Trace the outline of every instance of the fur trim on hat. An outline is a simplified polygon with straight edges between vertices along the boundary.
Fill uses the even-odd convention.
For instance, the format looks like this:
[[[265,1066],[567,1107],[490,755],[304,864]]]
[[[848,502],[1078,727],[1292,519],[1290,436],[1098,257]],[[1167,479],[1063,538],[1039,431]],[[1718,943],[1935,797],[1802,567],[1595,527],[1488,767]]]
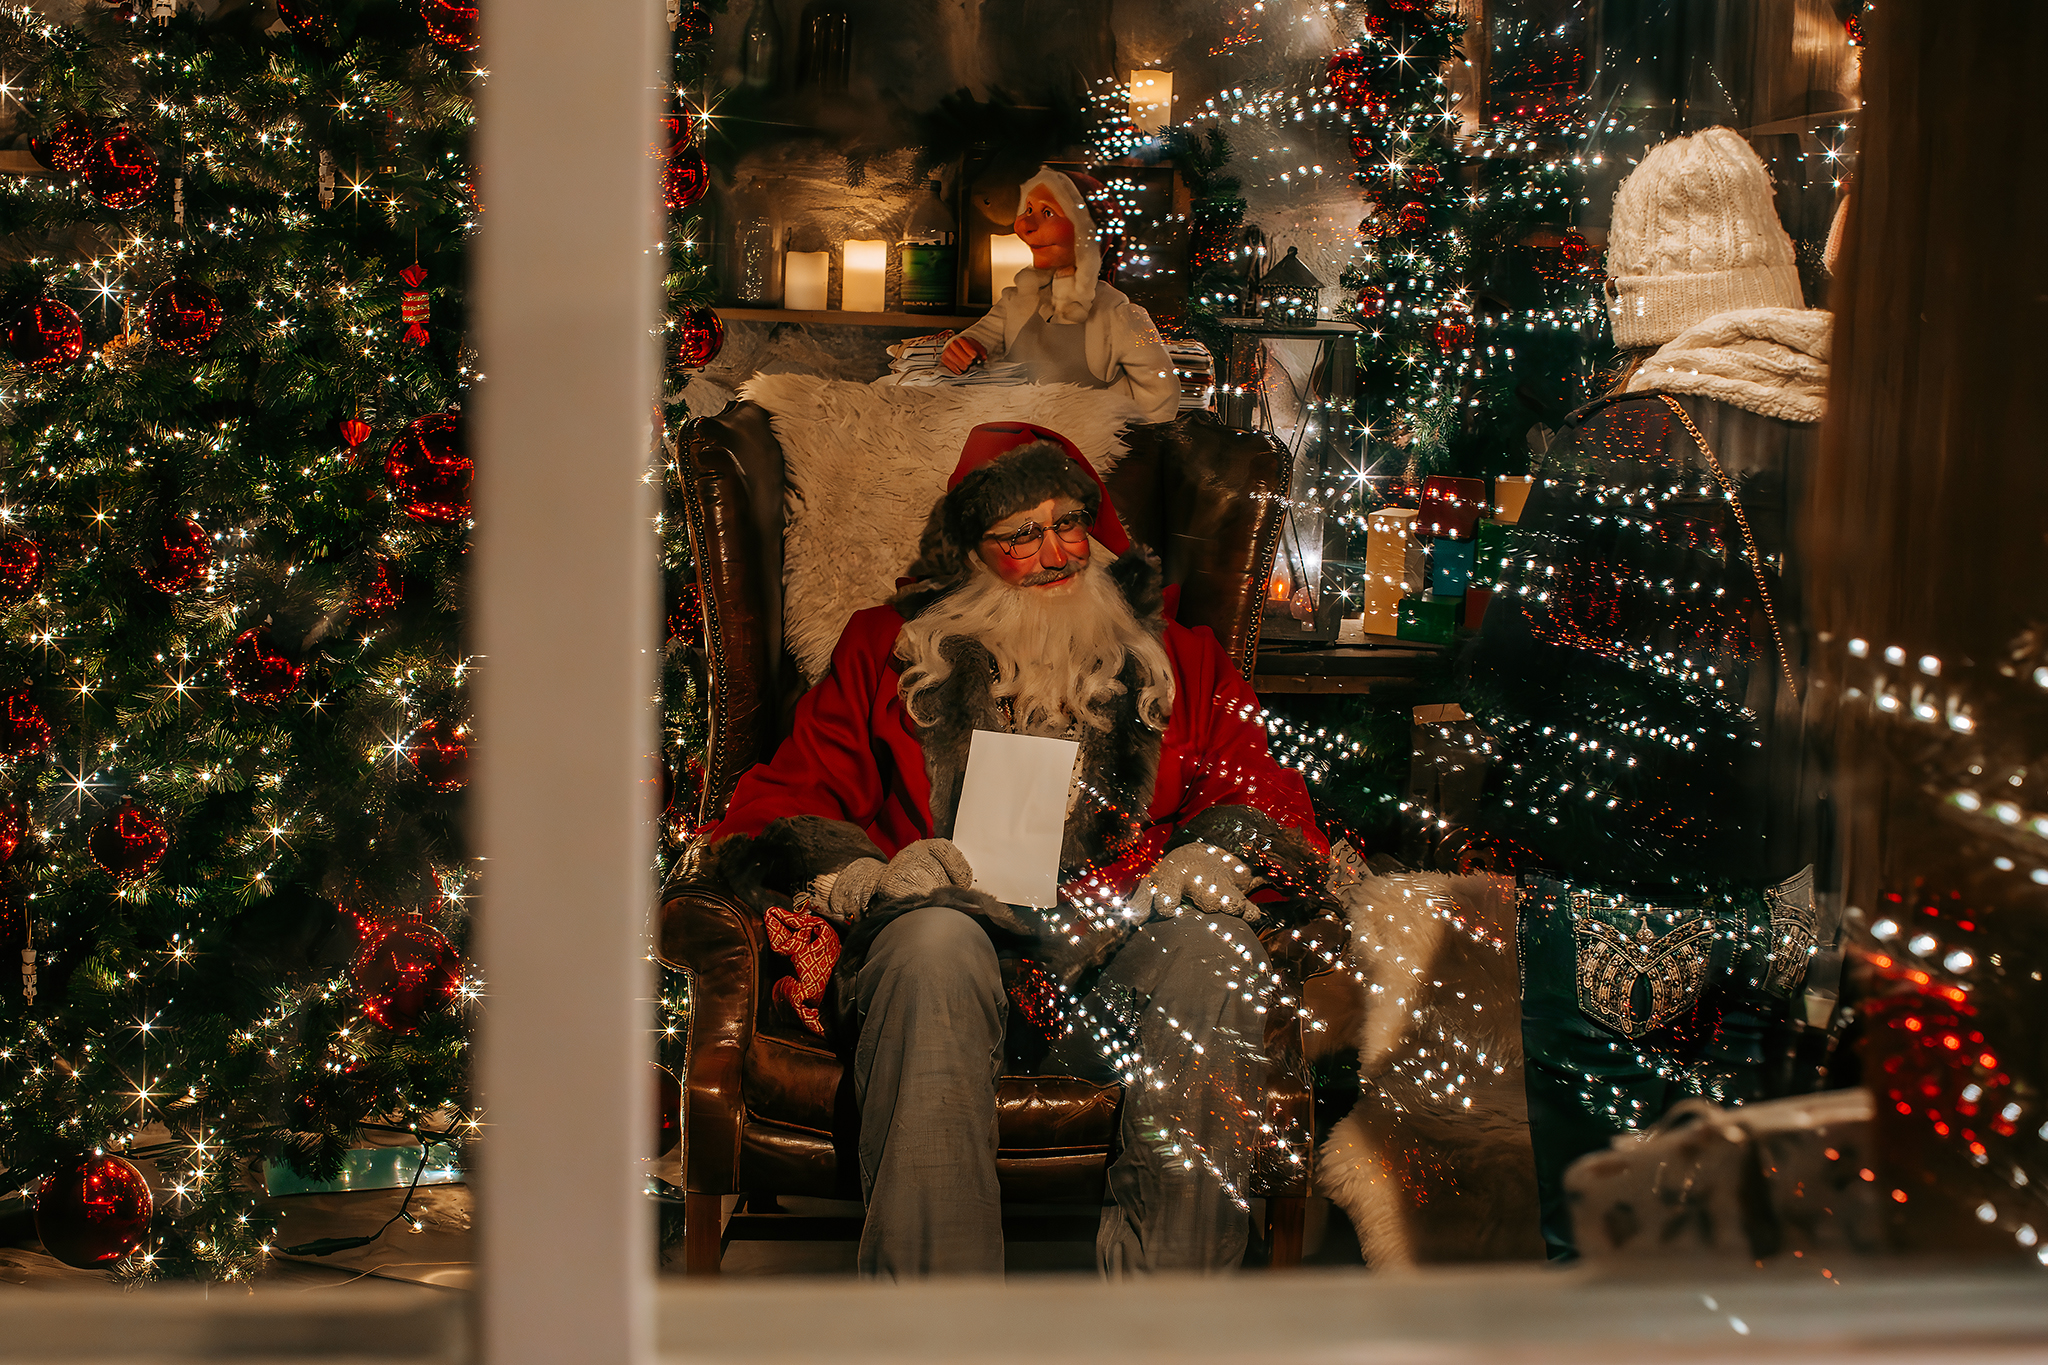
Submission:
[[[1088,320],[1102,271],[1102,255],[1098,228],[1075,181],[1065,173],[1049,168],[1043,168],[1021,186],[1017,216],[1021,216],[1024,203],[1033,189],[1044,188],[1074,227],[1075,272],[1068,287],[1055,282],[1052,320],[1063,324],[1078,324]]]
[[[1037,441],[1016,447],[966,475],[941,501],[942,533],[963,551],[976,547],[989,528],[1008,517],[1062,495],[1077,499],[1092,518],[1100,508],[1101,489],[1080,469],[1062,447],[1050,441]]]

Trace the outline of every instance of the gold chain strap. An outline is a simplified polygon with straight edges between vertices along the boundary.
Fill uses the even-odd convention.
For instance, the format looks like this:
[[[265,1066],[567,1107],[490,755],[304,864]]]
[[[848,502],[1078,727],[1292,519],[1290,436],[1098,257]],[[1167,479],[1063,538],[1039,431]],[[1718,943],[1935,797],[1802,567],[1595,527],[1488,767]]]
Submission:
[[[1776,615],[1765,567],[1733,482],[1721,465],[1705,438],[1684,408],[1671,395],[1659,395],[1687,431],[1704,457],[1714,477],[1727,496],[1743,539],[1747,559],[1757,583],[1764,612],[1772,632],[1779,664],[1794,700],[1799,700],[1799,691]]]

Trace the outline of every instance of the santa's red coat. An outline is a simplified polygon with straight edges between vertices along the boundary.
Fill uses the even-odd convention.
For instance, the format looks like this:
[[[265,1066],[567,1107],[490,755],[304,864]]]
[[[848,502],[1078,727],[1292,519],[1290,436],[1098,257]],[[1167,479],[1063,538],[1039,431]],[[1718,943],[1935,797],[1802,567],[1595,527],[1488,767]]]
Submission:
[[[899,671],[892,652],[904,618],[890,605],[855,613],[839,639],[828,674],[797,703],[792,733],[770,762],[758,765],[740,779],[723,818],[703,832],[708,839],[755,833],[777,818],[806,813],[859,825],[889,856],[916,840],[932,837],[930,786],[924,755],[898,695]],[[1209,808],[1224,805],[1248,805],[1301,832],[1319,852],[1328,853],[1300,773],[1277,763],[1269,754],[1258,701],[1208,628],[1190,628],[1168,620],[1162,637],[1176,677],[1172,714],[1162,741],[1148,830],[1119,861],[1120,869],[1143,870],[1157,857],[1176,828]]]

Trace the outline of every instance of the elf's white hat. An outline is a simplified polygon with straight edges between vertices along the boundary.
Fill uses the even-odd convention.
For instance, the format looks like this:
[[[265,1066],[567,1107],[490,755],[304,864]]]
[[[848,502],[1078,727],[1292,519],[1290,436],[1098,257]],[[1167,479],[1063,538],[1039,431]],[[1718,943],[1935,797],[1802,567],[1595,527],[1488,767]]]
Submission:
[[[1091,197],[1100,200],[1106,193],[1104,185],[1092,178],[1043,167],[1021,186],[1017,215],[1021,216],[1025,200],[1034,188],[1044,188],[1075,228],[1075,272],[1072,294],[1055,305],[1054,321],[1071,324],[1085,321],[1091,310],[1096,289],[1102,275],[1103,258],[1101,236],[1087,202]]]
[[[1775,214],[1770,178],[1750,145],[1732,129],[1717,127],[1656,146],[1622,183],[1615,195],[1607,249],[1609,307],[1616,348],[1626,350],[1661,345],[1704,319],[1732,310],[1771,307],[1805,307],[1791,242]]]

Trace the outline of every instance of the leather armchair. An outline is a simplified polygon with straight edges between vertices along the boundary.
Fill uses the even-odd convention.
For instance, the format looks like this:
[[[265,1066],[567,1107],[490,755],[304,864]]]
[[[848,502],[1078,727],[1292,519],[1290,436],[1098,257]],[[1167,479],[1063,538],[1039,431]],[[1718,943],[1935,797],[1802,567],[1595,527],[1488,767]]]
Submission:
[[[860,1198],[851,1077],[834,1053],[772,1000],[772,985],[791,965],[770,948],[760,914],[720,886],[683,882],[663,894],[660,955],[693,977],[685,1095],[685,1269],[692,1274],[716,1273],[725,1243],[735,1234],[815,1237],[818,1219],[772,1228],[774,1195]],[[783,459],[763,408],[741,402],[692,424],[680,453],[684,511],[700,576],[709,677],[710,735],[699,815],[707,822],[723,809],[741,773],[773,754],[804,684],[782,634]],[[1254,661],[1261,603],[1277,544],[1287,473],[1285,454],[1270,437],[1226,428],[1204,413],[1127,432],[1129,453],[1105,482],[1130,535],[1159,552],[1167,585],[1180,585],[1179,620],[1209,626],[1248,677]],[[1006,1204],[1100,1204],[1117,1138],[1121,1090],[1065,1076],[1006,1076],[999,1087],[999,1175]],[[1318,1034],[1290,1010],[1274,1011],[1266,1042],[1275,1067],[1269,1093],[1271,1146],[1260,1154],[1253,1193],[1266,1198],[1272,1264],[1298,1263],[1313,1137],[1308,1061],[1346,1035],[1335,1022]],[[1348,1012],[1347,926],[1321,919],[1268,937],[1269,952],[1313,1020]],[[724,1226],[722,1200],[733,1193],[748,1195],[748,1212]]]

